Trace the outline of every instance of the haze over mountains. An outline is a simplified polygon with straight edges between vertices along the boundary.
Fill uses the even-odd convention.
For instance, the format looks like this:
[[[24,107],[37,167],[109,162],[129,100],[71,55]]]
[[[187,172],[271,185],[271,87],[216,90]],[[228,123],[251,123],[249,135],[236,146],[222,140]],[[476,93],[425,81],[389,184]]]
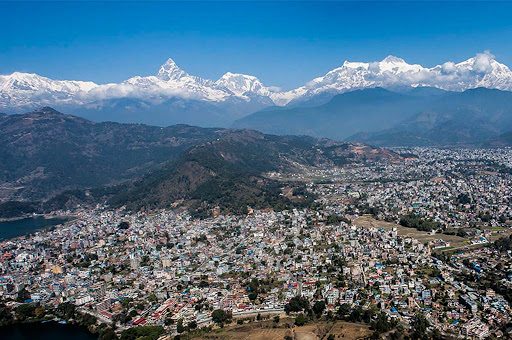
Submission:
[[[167,60],[154,76],[135,76],[123,82],[99,85],[91,82],[54,80],[34,74],[16,72],[10,75],[0,76],[0,112],[19,113],[43,106],[49,106],[97,121],[139,122],[160,125],[183,123],[204,126],[230,126],[234,121],[264,108],[275,106],[297,107],[302,106],[317,106],[329,102],[335,95],[353,90],[380,87],[402,92],[415,87],[430,87],[453,91],[460,91],[480,87],[512,91],[512,73],[508,67],[496,61],[490,53],[486,52],[459,63],[448,62],[429,68],[416,64],[412,65],[397,57],[389,56],[379,62],[344,62],[342,66],[295,89],[281,92],[278,88],[264,85],[257,77],[228,72],[215,81],[193,76],[178,67],[172,59]]]
[[[238,121],[233,125],[240,128],[250,128],[268,133],[285,135],[289,134],[318,136],[342,140],[361,141],[372,145],[391,146],[479,146],[491,139],[512,130],[512,92],[481,88],[473,89],[462,92],[451,92],[438,89],[418,87],[406,92],[399,93],[381,88],[358,90],[337,95],[327,104],[317,106],[273,109],[261,110]]]

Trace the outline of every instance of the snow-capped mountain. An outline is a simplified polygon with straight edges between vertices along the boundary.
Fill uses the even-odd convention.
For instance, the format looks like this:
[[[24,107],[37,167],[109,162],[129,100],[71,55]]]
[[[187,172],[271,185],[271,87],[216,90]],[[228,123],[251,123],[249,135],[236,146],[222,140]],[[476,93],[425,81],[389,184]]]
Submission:
[[[253,96],[269,97],[272,92],[269,88],[265,87],[257,77],[240,74],[226,73],[217,82],[191,75],[179,68],[172,59],[168,59],[159,69],[155,76],[136,76],[120,83],[113,83],[100,85],[90,82],[54,80],[34,74],[16,72],[10,75],[0,76],[0,108],[11,108],[33,106],[72,104],[80,105],[90,102],[108,99],[133,98],[142,99],[157,103],[169,98],[178,98],[214,102],[223,102],[234,96],[249,102]]]
[[[379,62],[366,63],[345,61],[342,66],[329,72],[324,76],[316,78],[300,88],[274,95],[275,101],[282,105],[286,105],[293,101],[297,102],[304,101],[321,94],[329,93],[333,95],[352,90],[373,87],[381,87],[390,89],[397,88],[425,86],[439,88],[444,90],[461,91],[478,87],[494,88],[502,90],[512,90],[512,71],[506,66],[494,60],[494,56],[486,52],[457,64],[449,62],[430,68],[426,68],[417,64],[409,64],[400,58],[389,56]]]
[[[219,79],[214,81],[190,75],[179,67],[172,59],[168,59],[153,76],[136,76],[120,83],[98,84],[91,82],[54,80],[34,74],[16,72],[10,75],[0,76],[0,111],[13,112],[20,112],[42,106],[52,106],[80,114],[84,110],[102,110],[102,119],[121,119],[122,109],[131,112],[130,121],[146,121],[136,117],[136,113],[146,114],[159,107],[159,118],[168,111],[175,116],[178,107],[180,113],[187,113],[187,109],[192,103],[195,108],[204,112],[212,112],[212,120],[221,117],[226,112],[222,125],[230,120],[242,117],[266,106],[298,105],[303,102],[309,101],[317,103],[325,102],[337,94],[356,89],[379,87],[394,89],[423,86],[435,87],[446,90],[459,91],[479,87],[495,88],[503,90],[512,90],[512,71],[506,66],[496,61],[491,53],[485,52],[460,63],[449,62],[429,68],[416,64],[409,64],[400,58],[389,56],[378,62],[348,62],[320,77],[314,79],[303,86],[289,91],[280,91],[276,88],[263,85],[259,79],[253,76],[228,72]],[[113,109],[117,110],[114,118],[108,115]],[[161,124],[173,122],[164,120]],[[195,121],[184,120],[190,123]]]
[[[242,97],[248,94],[254,94],[259,95],[265,97],[269,97],[273,92],[269,88],[265,87],[257,77],[241,74],[236,74],[228,72],[215,82],[218,87],[226,89],[232,92],[234,95]]]
[[[72,81],[64,81],[54,80],[34,74],[15,72],[10,75],[4,76],[0,75],[0,108],[11,108],[31,106],[39,106],[50,105],[59,102],[66,102],[73,101],[81,104],[79,97],[98,86],[94,82]]]

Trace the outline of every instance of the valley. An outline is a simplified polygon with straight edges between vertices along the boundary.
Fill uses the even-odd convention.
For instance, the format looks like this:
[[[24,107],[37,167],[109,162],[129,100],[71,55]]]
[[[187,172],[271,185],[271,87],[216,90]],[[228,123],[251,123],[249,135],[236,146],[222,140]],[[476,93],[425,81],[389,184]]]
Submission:
[[[0,339],[15,340],[489,340],[512,339],[512,69],[512,1],[73,1],[0,1],[2,25],[0,36]]]

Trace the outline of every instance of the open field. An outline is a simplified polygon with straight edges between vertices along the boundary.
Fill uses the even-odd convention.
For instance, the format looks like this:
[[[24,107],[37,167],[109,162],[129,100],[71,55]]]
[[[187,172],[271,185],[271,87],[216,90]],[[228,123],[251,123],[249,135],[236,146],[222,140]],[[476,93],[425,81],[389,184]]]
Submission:
[[[396,227],[399,235],[406,237],[414,238],[421,242],[425,242],[430,241],[436,239],[441,239],[445,241],[450,242],[452,247],[456,248],[461,246],[468,245],[467,239],[454,235],[447,235],[439,233],[432,235],[430,233],[423,231],[419,231],[413,228],[408,228],[394,223],[377,220],[370,216],[362,216],[354,221],[354,224],[360,226],[369,227],[382,228],[386,230],[391,230]]]
[[[343,322],[336,322],[330,330],[326,337],[330,334],[334,334],[336,339],[340,338],[347,339],[358,339],[369,336],[372,332],[367,325],[355,323]]]
[[[483,244],[470,244],[469,239],[453,235],[449,235],[438,233],[432,235],[428,232],[423,231],[419,231],[413,228],[408,228],[394,223],[377,220],[370,216],[364,216],[357,218],[353,223],[358,226],[381,228],[387,230],[391,230],[396,227],[399,235],[406,237],[414,238],[421,242],[425,242],[436,239],[441,239],[450,243],[450,247],[437,249],[443,251],[448,251],[467,247],[474,249],[483,246]],[[493,241],[501,237],[507,236],[512,233],[512,228],[505,228],[499,227],[487,228],[483,227],[483,229],[490,229],[492,233],[491,239],[489,240]]]
[[[313,323],[300,327],[292,326],[290,319],[279,323],[275,329],[272,322],[256,322],[248,324],[232,326],[219,329],[213,331],[200,337],[193,338],[193,340],[212,340],[216,339],[239,340],[283,340],[286,335],[290,336],[296,340],[316,340],[327,339],[329,334],[333,334],[337,338],[348,340],[355,340],[363,338],[371,334],[372,332],[367,325],[339,321],[334,323],[320,322]],[[291,326],[291,328],[287,328],[287,324]]]

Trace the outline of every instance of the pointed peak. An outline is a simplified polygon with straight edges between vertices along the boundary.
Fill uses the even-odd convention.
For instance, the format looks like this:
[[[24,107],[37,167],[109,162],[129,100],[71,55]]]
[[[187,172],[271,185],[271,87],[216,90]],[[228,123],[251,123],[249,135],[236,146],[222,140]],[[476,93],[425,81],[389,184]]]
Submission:
[[[166,62],[161,66],[157,74],[157,77],[164,80],[168,81],[171,80],[175,80],[189,75],[186,72],[179,68],[175,62],[172,58],[168,58]]]
[[[164,64],[163,63],[161,67],[169,68],[170,67],[177,67],[177,64],[175,62],[172,58],[168,58]]]

